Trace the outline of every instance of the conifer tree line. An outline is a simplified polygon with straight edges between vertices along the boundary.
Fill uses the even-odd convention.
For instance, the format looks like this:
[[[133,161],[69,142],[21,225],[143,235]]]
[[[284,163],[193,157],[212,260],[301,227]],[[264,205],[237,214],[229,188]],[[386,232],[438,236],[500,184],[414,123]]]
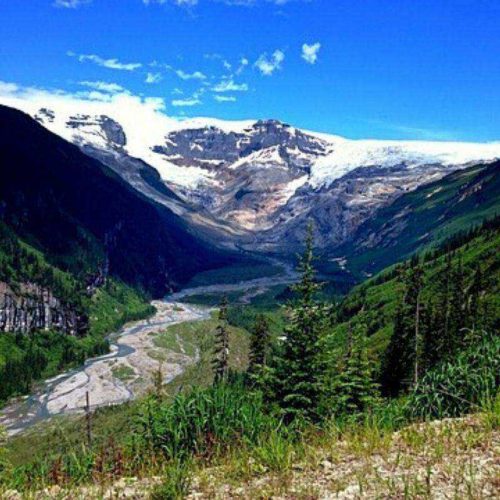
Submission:
[[[68,274],[59,271],[45,262],[41,257],[23,246],[8,227],[0,221],[0,280],[10,284],[15,292],[18,282],[31,282],[47,288],[64,303],[70,305],[79,310],[83,310],[82,299],[85,295],[83,284]]]
[[[460,256],[451,251],[445,255],[443,269],[432,276],[425,276],[422,262],[416,257],[410,260],[406,269],[400,270],[399,280],[402,285],[402,291],[394,317],[392,337],[384,359],[381,380],[385,393],[394,396],[418,383],[424,373],[442,361],[451,359],[472,343],[485,332],[495,330],[494,315],[489,302],[484,300],[485,280],[479,261],[471,273],[466,273]]]
[[[396,278],[397,305],[391,319],[392,334],[380,364],[376,364],[369,350],[369,325],[371,310],[366,315],[357,314],[354,321],[349,320],[344,345],[332,349],[328,339],[332,329],[346,321],[346,306],[326,304],[317,299],[321,286],[315,275],[313,226],[308,227],[304,253],[300,259],[298,268],[300,279],[292,288],[295,299],[287,306],[286,327],[279,339],[271,339],[267,318],[259,313],[251,330],[249,363],[247,378],[251,387],[262,392],[268,403],[280,411],[286,423],[301,419],[316,421],[328,415],[359,414],[370,410],[381,401],[383,396],[395,397],[416,388],[426,373],[444,361],[449,361],[479,340],[485,331],[493,332],[498,327],[490,301],[484,299],[488,283],[480,262],[465,268],[460,254],[455,250],[482,231],[497,230],[496,219],[477,229],[456,238],[441,249],[425,254],[423,258],[416,256],[389,273]],[[227,331],[227,299],[221,304],[214,357],[214,377],[217,382],[226,378],[229,347]],[[363,313],[367,302],[366,289],[362,287],[358,293],[357,312]],[[426,269],[430,254],[440,264],[432,276]]]
[[[258,315],[251,333],[248,378],[252,387],[262,391],[267,401],[278,409],[287,423],[297,419],[316,421],[326,414],[347,412],[358,413],[367,409],[378,399],[379,389],[373,378],[374,374],[373,366],[368,354],[366,339],[366,327],[358,324],[348,339],[340,364],[341,370],[325,356],[324,340],[332,320],[332,307],[317,300],[317,293],[321,287],[315,276],[313,245],[313,226],[309,225],[305,245],[305,251],[299,262],[300,281],[291,287],[297,298],[288,306],[288,322],[283,336],[277,345],[272,345],[268,322],[264,315]],[[227,375],[227,358],[223,354],[229,352],[227,329],[227,302],[225,298],[220,306],[217,329],[215,333],[215,346],[213,362],[214,379],[217,384]]]

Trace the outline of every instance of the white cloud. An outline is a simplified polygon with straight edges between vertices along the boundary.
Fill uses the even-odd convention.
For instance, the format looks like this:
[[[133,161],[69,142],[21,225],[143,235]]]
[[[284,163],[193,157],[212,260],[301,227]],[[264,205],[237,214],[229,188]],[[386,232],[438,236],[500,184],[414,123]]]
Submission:
[[[318,57],[318,53],[321,47],[321,43],[317,42],[313,44],[304,43],[302,47],[302,57],[307,63],[312,64],[316,64]]]
[[[143,66],[141,63],[124,63],[115,58],[106,59],[94,54],[76,54],[70,51],[66,53],[68,56],[77,58],[79,62],[84,62],[88,61],[93,63],[99,66],[111,69],[129,71],[133,71]]]
[[[157,83],[161,81],[162,77],[161,73],[154,73],[148,72],[144,83],[153,84]]]
[[[224,80],[217,84],[212,88],[213,91],[219,93],[239,91],[248,91],[248,85],[245,83],[239,84],[235,83],[232,79],[227,79],[229,80]]]
[[[100,81],[80,81],[79,83],[80,85],[94,89],[98,91],[109,93],[113,93],[126,92],[126,90],[120,85],[116,83]]]
[[[243,57],[242,57],[239,62],[239,65],[237,69],[236,70],[236,75],[241,75],[246,68],[249,64],[249,60],[247,58]]]
[[[276,70],[280,70],[285,57],[284,51],[277,49],[270,57],[265,53],[260,56],[254,65],[263,75],[268,76],[272,75]]]
[[[182,70],[174,70],[178,77],[184,80],[192,80],[190,79],[204,80],[206,79],[206,75],[199,71],[196,71],[192,73],[188,73]]]
[[[213,95],[214,99],[219,102],[236,102],[236,97],[232,96],[217,95]]]
[[[197,97],[196,96],[192,96],[184,99],[175,99],[171,101],[171,104],[176,107],[189,107],[201,104],[201,100]]]
[[[114,94],[105,93],[100,91],[94,90],[90,91],[80,91],[75,93],[75,96],[89,101],[111,102]]]
[[[198,0],[171,0],[171,4],[172,3],[179,6],[194,6],[198,4]],[[143,0],[144,5],[157,4],[163,4],[167,3],[168,0]]]
[[[16,84],[8,82],[0,81],[0,95],[9,95],[14,94],[19,90],[19,86]]]
[[[93,1],[91,0],[55,0],[53,5],[57,7],[68,8],[76,8],[84,4],[90,3]]]
[[[10,83],[0,82],[0,103],[21,110],[34,116],[43,107],[56,111],[56,120],[50,127],[54,132],[71,141],[74,130],[66,126],[67,117],[83,112],[92,116],[106,115],[119,122],[131,134],[127,134],[127,148],[131,155],[139,157],[144,156],[145,145],[161,143],[165,134],[165,130],[176,126],[177,121],[165,115],[165,101],[159,97],[152,97],[146,98],[125,92],[114,94],[107,94],[94,90],[82,92],[69,92],[59,89],[47,89],[32,87],[23,87]]]
[[[142,109],[151,112],[157,112],[165,109],[165,103],[163,99],[158,97],[151,97],[145,98],[133,95],[118,84],[103,82],[94,82],[88,81],[80,82],[81,85],[88,87],[93,90],[87,91],[69,92],[59,89],[53,89],[49,90],[35,87],[23,87],[12,83],[0,81],[0,102],[7,105],[30,112],[36,112],[41,106],[51,108],[66,110],[87,109],[89,114],[108,114],[112,116],[119,114],[130,118],[130,121],[137,120],[133,112]]]

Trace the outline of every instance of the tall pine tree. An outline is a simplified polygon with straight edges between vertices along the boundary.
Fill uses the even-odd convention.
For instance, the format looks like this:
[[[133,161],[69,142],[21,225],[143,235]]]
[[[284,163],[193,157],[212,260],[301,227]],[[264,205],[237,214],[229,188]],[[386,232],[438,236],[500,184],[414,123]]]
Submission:
[[[270,343],[269,322],[263,314],[259,314],[256,319],[255,323],[251,332],[250,343],[249,369],[248,370],[250,374],[254,379],[258,379],[261,377],[263,370],[266,365],[267,357]]]
[[[227,379],[229,367],[229,338],[227,318],[228,301],[226,296],[224,296],[219,306],[218,323],[215,334],[215,346],[213,355],[212,366],[214,374],[214,382],[218,383]]]
[[[313,265],[313,226],[309,223],[306,240],[305,251],[299,262],[300,281],[292,287],[297,296],[289,311],[289,323],[285,331],[285,337],[281,352],[278,357],[274,373],[275,386],[274,393],[287,421],[291,421],[298,416],[308,419],[315,419],[318,415],[318,409],[324,373],[321,359],[319,342],[323,332],[327,314],[325,308],[316,300],[315,295],[321,286],[315,281],[315,271]]]
[[[334,381],[332,405],[332,409],[335,414],[354,414],[363,412],[371,408],[378,400],[379,393],[378,386],[374,381],[373,376],[373,362],[368,358],[367,339],[367,329],[366,325],[361,323],[355,326],[352,331],[349,325],[349,330],[345,357],[339,372]]]
[[[403,275],[404,292],[396,311],[392,336],[384,360],[381,380],[384,391],[389,394],[396,395],[404,388],[418,381],[421,366],[422,352],[422,337],[421,326],[422,304],[421,294],[423,286],[423,273],[418,261],[412,261],[409,268]]]

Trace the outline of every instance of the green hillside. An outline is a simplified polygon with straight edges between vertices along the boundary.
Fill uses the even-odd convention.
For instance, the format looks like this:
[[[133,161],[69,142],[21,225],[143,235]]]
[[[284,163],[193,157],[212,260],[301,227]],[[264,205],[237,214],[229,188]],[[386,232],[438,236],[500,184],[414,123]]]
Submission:
[[[109,280],[91,296],[85,293],[85,283],[69,273],[63,271],[48,263],[43,254],[17,238],[13,231],[0,222],[0,282],[8,283],[15,294],[21,285],[28,282],[37,284],[52,291],[55,296],[62,299],[64,307],[75,311],[82,319],[82,331],[76,336],[66,335],[60,332],[52,331],[33,332],[29,335],[18,335],[14,333],[0,332],[0,403],[12,395],[23,394],[30,391],[34,382],[53,376],[63,370],[82,363],[86,358],[107,352],[108,346],[105,335],[118,328],[128,321],[145,317],[154,311],[146,296],[126,285],[113,279]]]
[[[348,332],[358,324],[366,324],[368,331],[368,340],[371,356],[376,360],[379,371],[390,342],[398,309],[405,293],[405,277],[417,263],[423,272],[421,299],[422,305],[428,315],[436,314],[443,285],[450,273],[458,280],[463,291],[460,301],[460,313],[464,319],[463,327],[492,333],[497,332],[500,325],[500,298],[499,294],[500,276],[500,236],[499,219],[495,218],[479,227],[446,240],[434,249],[420,255],[420,258],[398,264],[387,269],[353,289],[340,304],[338,312],[338,322],[333,328],[328,340],[329,344],[334,349],[345,344]],[[475,286],[479,302],[475,311],[469,311]],[[438,327],[435,323],[432,327],[436,335],[439,335]]]
[[[389,265],[407,258],[413,253],[429,246],[435,246],[452,235],[468,228],[500,213],[500,161],[487,165],[478,165],[455,172],[438,181],[426,185],[400,197],[392,204],[378,211],[375,216],[360,227],[351,243],[339,249],[335,254],[347,256],[347,267],[356,275],[360,276],[379,271]]]

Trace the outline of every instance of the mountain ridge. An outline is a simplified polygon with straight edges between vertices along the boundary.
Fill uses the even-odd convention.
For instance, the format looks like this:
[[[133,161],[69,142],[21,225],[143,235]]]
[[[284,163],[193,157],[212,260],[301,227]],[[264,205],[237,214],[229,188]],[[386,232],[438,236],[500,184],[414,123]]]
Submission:
[[[360,225],[371,218],[378,209],[388,206],[401,195],[478,162],[489,162],[500,157],[500,143],[485,144],[414,141],[351,140],[332,135],[304,131],[277,120],[266,120],[231,122],[204,118],[174,120],[156,111],[144,122],[139,115],[133,119],[124,111],[105,103],[66,102],[58,108],[36,102],[16,100],[12,104],[25,109],[47,128],[79,146],[84,153],[100,160],[146,196],[172,210],[199,234],[217,246],[292,257],[300,247],[308,220],[312,218],[317,228],[317,243],[322,250],[347,244]]]

